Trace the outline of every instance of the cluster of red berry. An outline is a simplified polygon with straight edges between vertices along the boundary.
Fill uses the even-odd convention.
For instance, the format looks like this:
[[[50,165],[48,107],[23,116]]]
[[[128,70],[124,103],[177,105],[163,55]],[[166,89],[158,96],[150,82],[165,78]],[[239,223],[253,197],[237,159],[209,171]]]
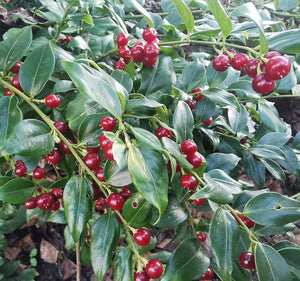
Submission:
[[[20,160],[20,159],[16,161],[15,166],[15,175],[18,177],[24,177],[27,173],[27,168],[25,164],[22,160]],[[32,176],[36,179],[39,180],[45,177],[46,173],[46,172],[43,168],[37,167],[33,172]]]
[[[67,44],[71,42],[72,38],[68,36],[60,38],[60,43],[63,43],[61,44],[66,43]]]
[[[11,81],[12,86],[13,86],[22,92],[23,92],[23,90],[20,84],[19,77],[19,72],[22,65],[22,62],[19,61],[14,65],[10,71],[11,73],[16,74],[12,79],[12,83]],[[13,92],[8,88],[6,88],[5,91],[5,96],[12,96]]]
[[[149,260],[144,270],[145,271],[134,273],[134,281],[148,281],[151,279],[156,279],[160,278],[163,272],[163,266],[161,262],[159,260],[155,259],[150,259],[152,260]]]
[[[255,224],[256,223],[247,217],[241,214],[239,210],[235,210],[239,218],[244,222],[248,229],[249,227],[249,229],[252,228]],[[240,224],[241,224],[237,218],[232,214],[240,226]]]
[[[157,38],[157,31],[151,27],[147,27],[143,32],[142,36],[145,42],[141,41],[137,41],[134,45],[130,50],[127,45],[129,41],[128,36],[123,33],[118,34],[117,39],[118,50],[119,48],[118,54],[122,59],[115,63],[115,69],[119,69],[124,70],[127,64],[132,60],[137,63],[143,62],[147,67],[152,68],[155,64],[157,60],[157,56],[160,54],[160,49],[158,45],[159,41]]]
[[[230,65],[236,70],[240,71],[245,70],[249,77],[254,78],[252,82],[252,88],[258,93],[263,94],[267,94],[273,91],[275,85],[275,81],[284,78],[290,72],[291,68],[291,64],[289,60],[276,51],[271,51],[263,56],[261,59],[254,58],[250,60],[247,54],[241,53],[237,53],[233,50],[228,50],[228,52],[224,52],[216,57],[214,59],[212,63],[213,67],[216,71],[225,71]]]

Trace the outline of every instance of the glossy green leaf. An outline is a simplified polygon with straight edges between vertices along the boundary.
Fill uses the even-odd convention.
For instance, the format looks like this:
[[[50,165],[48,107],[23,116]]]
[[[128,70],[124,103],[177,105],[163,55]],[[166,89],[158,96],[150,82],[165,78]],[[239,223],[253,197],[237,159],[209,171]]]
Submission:
[[[219,271],[219,275],[223,281],[231,280],[231,275],[233,268],[233,251],[236,241],[239,227],[237,223],[231,214],[226,211],[222,209],[218,209],[214,214],[210,226],[209,235],[212,249]]]
[[[211,88],[213,89],[206,90],[202,92],[205,96],[206,97],[213,102],[220,105],[228,105],[233,106],[239,110],[240,108],[240,106],[235,96],[232,94],[223,90],[215,88]]]
[[[25,60],[21,68],[19,73],[19,77],[20,83],[24,91],[33,95],[39,94],[51,76],[54,69],[55,63],[55,58],[50,44],[49,43],[34,49],[28,56]]]
[[[267,38],[269,46],[270,49],[275,50],[279,52],[290,54],[296,54],[300,52],[300,30],[298,29],[293,29],[291,30],[287,30],[279,32],[273,32],[269,34],[267,34]]]
[[[62,21],[62,20],[64,13],[64,9],[60,3],[55,2],[57,1],[49,0],[39,0],[41,3],[49,12],[40,12],[43,16],[44,17],[49,20],[53,20],[58,22]]]
[[[167,264],[164,277],[163,276],[162,281],[187,281],[194,280],[202,276],[206,271],[210,263],[209,259],[201,247],[199,241],[195,238],[190,238],[183,241],[173,252]]]
[[[127,163],[125,162],[120,166],[115,162],[107,161],[105,165],[104,171],[104,175],[107,182],[114,186],[118,186],[120,187],[131,184],[132,180],[129,173]]]
[[[100,126],[100,122],[103,117],[107,116],[107,112],[105,110],[105,112],[97,114],[92,114],[85,117],[80,124],[78,131],[78,137],[79,141],[84,142],[89,146],[93,146],[94,147],[99,145],[99,137],[101,134],[103,130]]]
[[[22,119],[22,113],[18,105],[18,98],[14,96],[10,97],[6,96],[1,98],[0,99],[0,113],[1,111],[0,120],[0,147],[3,145],[10,135],[15,127]]]
[[[72,42],[68,43],[68,47],[78,48],[82,50],[90,50],[90,49],[86,41],[83,37],[79,36],[74,36],[71,41]]]
[[[68,74],[69,75],[79,91],[86,96],[94,100],[112,114],[116,119],[120,120],[122,113],[122,105],[118,95],[109,84],[103,79],[87,70],[84,66],[78,63],[63,61],[62,64]]]
[[[264,165],[267,169],[273,176],[274,178],[279,180],[284,181],[286,180],[286,177],[284,172],[278,163],[273,160],[269,159],[261,159],[262,164],[264,164]]]
[[[189,92],[198,87],[205,81],[206,74],[204,65],[198,60],[195,61],[186,65],[183,70],[181,77],[182,83],[186,92]]]
[[[82,232],[85,230],[86,224],[89,219],[91,215],[93,198],[94,196],[92,187],[89,181],[84,178],[80,176],[73,176],[68,182],[65,187],[63,197],[65,214],[66,218],[72,237],[75,242],[79,241]]]
[[[126,201],[123,207],[123,215],[128,224],[135,228],[139,228],[147,226],[150,223],[152,211],[153,206],[140,194],[136,192]]]
[[[300,150],[300,130],[295,136],[293,140],[293,148],[299,150]]]
[[[192,112],[189,106],[183,101],[179,101],[173,115],[173,126],[174,128],[177,132],[179,142],[181,143],[186,140],[194,138],[193,137],[192,132],[194,124],[194,120]]]
[[[221,136],[220,139],[220,143],[218,147],[219,151],[225,153],[231,153],[236,154],[236,155],[241,157],[242,155],[242,151],[240,142],[235,138],[230,136]]]
[[[195,23],[194,24],[194,19],[193,15],[189,9],[186,4],[183,0],[171,0],[176,9],[183,21],[186,27],[187,33],[189,34],[193,31]]]
[[[116,256],[114,260],[113,268],[114,270],[114,280],[125,281],[133,281],[132,274],[132,260],[133,262],[132,255],[132,250],[129,248],[123,248]]]
[[[253,154],[259,157],[268,159],[272,159],[285,160],[286,158],[286,157],[283,151],[279,148],[273,145],[257,144],[258,145],[254,145],[248,149]]]
[[[287,11],[291,10],[297,7],[297,0],[279,0],[279,6],[282,10]]]
[[[201,99],[201,102],[197,102],[196,105],[194,112],[195,116],[195,119],[198,121],[203,121],[207,120],[212,116],[213,116],[217,108],[215,103],[209,99],[205,97]]]
[[[228,117],[229,123],[232,129],[237,132],[240,131],[241,131],[247,127],[248,117],[249,119],[249,114],[245,107],[246,106],[240,105],[241,111],[240,109],[240,113],[236,108],[232,107],[229,107],[228,110]]]
[[[300,218],[300,202],[277,193],[269,192],[271,193],[264,193],[256,196],[249,200],[245,207],[244,211],[245,215],[254,221],[260,224],[268,226],[282,226],[295,221]]]
[[[287,143],[291,137],[289,134],[283,133],[272,132],[265,135],[259,140],[259,144],[273,145],[274,146],[281,147]]]
[[[247,80],[241,80],[234,82],[228,86],[228,91],[234,91],[239,98],[248,98],[246,99],[253,98],[260,98],[260,94],[256,93],[253,89],[252,86],[252,82]]]
[[[256,224],[254,228],[254,232],[259,235],[261,236],[280,235],[286,234],[287,232],[292,231],[295,227],[296,226],[292,223],[289,223],[289,224],[279,227],[261,226],[263,225]]]
[[[147,116],[151,116],[156,112],[156,108],[164,106],[162,105],[164,104],[157,102],[157,101],[146,98],[141,98],[137,99],[130,99],[126,105],[126,111],[131,113],[132,115],[136,115],[139,117]]]
[[[257,243],[255,249],[255,261],[257,273],[259,281],[272,281],[291,280],[291,275],[290,270],[288,265],[282,256],[275,250],[271,246],[261,243]]]
[[[258,11],[254,5],[253,3],[249,2],[248,3],[241,5],[230,14],[231,17],[245,17],[249,19],[251,21],[258,27],[260,36],[260,49],[262,53],[267,53],[268,51],[268,43],[264,33],[264,27],[262,19]]]
[[[286,145],[282,147],[281,148],[286,155],[286,159],[284,160],[279,160],[277,161],[280,165],[294,174],[299,178],[300,174],[300,167],[298,159],[293,149]]]
[[[120,70],[114,70],[111,74],[112,77],[122,85],[123,85],[125,89],[126,89],[128,93],[132,90],[133,84],[133,82],[130,76],[127,72]]]
[[[103,280],[103,277],[110,265],[114,252],[116,249],[120,234],[120,229],[119,224],[114,214],[109,212],[110,213],[103,214],[95,223],[92,229],[91,238],[91,260],[95,275],[98,280]]]
[[[227,154],[221,153],[214,153],[209,155],[206,158],[207,165],[206,167],[206,171],[209,171],[214,169],[218,169],[222,170],[227,173],[228,173],[236,167],[239,162],[241,158],[231,153]]]
[[[17,154],[23,156],[34,157],[38,157],[43,156],[49,153],[53,150],[54,146],[54,141],[51,135],[50,130],[46,124],[41,121],[33,119],[27,119],[18,123],[3,146],[1,154],[3,155],[12,154]]]
[[[49,217],[47,221],[57,223],[63,224],[67,224],[67,222],[64,210],[58,210],[54,212],[49,216]]]
[[[0,70],[3,70],[6,74],[14,66],[16,62],[20,61],[27,51],[32,41],[32,31],[30,26],[27,26],[21,29],[17,28],[11,28],[3,37],[4,41],[0,42],[1,55],[0,53]]]
[[[232,29],[232,24],[230,19],[224,8],[220,2],[219,0],[208,0],[205,2],[209,5],[208,6],[209,9],[216,19],[220,26],[223,36],[226,37],[231,33]]]
[[[288,265],[297,269],[300,270],[299,257],[300,259],[300,250],[299,246],[294,244],[295,245],[289,245],[276,250],[278,251],[278,253],[284,258]],[[293,244],[292,242],[291,244]]]
[[[128,151],[128,169],[132,179],[133,183],[136,188],[145,198],[149,202],[158,209],[160,218],[167,206],[168,202],[168,198],[167,194],[168,190],[168,174],[165,162],[162,156],[159,152],[148,149],[142,148],[138,148],[133,144]]]
[[[32,195],[36,187],[32,181],[28,179],[24,178],[17,178],[11,180],[0,186],[0,200],[13,204],[18,204],[23,203],[29,199]]]

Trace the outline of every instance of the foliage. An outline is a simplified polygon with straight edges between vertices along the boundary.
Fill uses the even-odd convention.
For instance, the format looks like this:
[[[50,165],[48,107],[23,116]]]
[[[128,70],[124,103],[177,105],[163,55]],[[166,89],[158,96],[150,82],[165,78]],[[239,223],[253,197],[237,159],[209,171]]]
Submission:
[[[15,221],[23,220],[25,202],[27,220],[37,215],[45,220],[65,224],[65,247],[80,251],[82,263],[91,263],[97,279],[102,280],[112,261],[116,280],[137,280],[133,273],[143,271],[148,262],[143,255],[155,248],[156,240],[153,236],[149,245],[144,247],[136,244],[134,236],[139,228],[148,228],[154,234],[167,228],[173,228],[172,241],[181,241],[172,254],[164,252],[151,254],[149,258],[162,262],[165,270],[159,280],[185,281],[198,279],[211,267],[220,280],[299,280],[299,245],[286,241],[269,246],[261,242],[263,236],[287,233],[295,228],[294,222],[300,219],[300,203],[297,195],[290,197],[269,191],[264,185],[268,174],[278,181],[285,181],[287,172],[300,178],[299,154],[300,134],[292,136],[290,125],[280,118],[272,100],[283,97],[299,98],[299,62],[300,30],[295,26],[300,16],[296,1],[279,0],[254,6],[250,1],[237,1],[226,7],[218,0],[201,1],[165,0],[161,2],[162,13],[154,13],[145,9],[143,1],[127,0],[118,1],[40,0],[40,7],[34,11],[46,20],[43,24],[25,22],[23,27],[12,28],[2,35],[0,59],[0,154],[1,158],[0,197],[3,205],[14,209],[14,223],[8,224],[10,232],[20,225]],[[255,91],[255,78],[261,74],[260,66],[272,59],[265,57],[271,50],[283,53],[281,59],[289,70],[274,81],[272,89],[261,94]],[[148,26],[157,29],[159,40],[152,44],[153,58],[136,62],[122,54],[121,68],[115,67],[121,49],[125,52],[141,39]],[[224,71],[215,71],[215,56],[224,56],[233,67],[235,58],[230,50],[259,59],[254,80],[245,73],[226,64]],[[256,268],[245,269],[240,266],[239,257],[246,250],[255,254]],[[212,256],[204,251],[197,237],[199,231],[208,232]],[[56,171],[56,181],[39,175],[35,168],[48,161],[47,172]],[[195,142],[197,152],[183,154],[182,145],[187,139]],[[111,130],[104,130],[103,118],[109,116],[116,123]],[[120,32],[129,38],[129,42],[118,46],[116,41]],[[212,220],[204,220],[197,211],[212,212]],[[239,178],[244,173],[253,181],[248,184]],[[182,175],[188,175],[188,185],[182,184]],[[57,125],[59,121],[67,124],[66,131]],[[188,44],[193,46],[193,54],[186,53]],[[22,65],[16,72],[12,69],[20,60]],[[196,189],[189,184],[196,180]],[[195,204],[197,199],[203,199],[201,204]],[[36,263],[32,252],[31,263]],[[118,241],[124,238],[123,247]],[[4,266],[2,258],[0,273]]]

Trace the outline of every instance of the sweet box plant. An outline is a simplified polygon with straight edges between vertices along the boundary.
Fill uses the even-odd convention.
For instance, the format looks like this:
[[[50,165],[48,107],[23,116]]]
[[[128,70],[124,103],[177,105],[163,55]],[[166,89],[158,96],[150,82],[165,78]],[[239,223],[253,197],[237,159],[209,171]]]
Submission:
[[[226,7],[216,0],[201,1],[161,0],[161,13],[150,12],[142,1],[130,0],[115,1],[39,0],[34,11],[45,21],[33,22],[24,19],[21,27],[11,28],[4,33],[0,46],[0,119],[0,149],[2,168],[0,183],[0,199],[3,205],[11,204],[26,214],[27,220],[37,216],[51,222],[65,224],[65,248],[76,250],[78,269],[81,263],[91,263],[97,280],[103,280],[109,266],[113,266],[114,281],[141,280],[183,281],[220,279],[241,281],[252,280],[300,280],[300,246],[287,240],[269,246],[262,242],[264,236],[291,233],[300,217],[300,205],[297,194],[290,197],[264,189],[266,175],[280,182],[285,181],[287,172],[300,177],[299,155],[300,133],[292,137],[290,125],[281,119],[273,103],[274,99],[284,97],[299,98],[299,76],[300,30],[294,25],[299,17],[297,1],[278,0],[256,4],[238,0]],[[155,233],[172,229],[172,241],[179,244],[173,252],[152,251],[156,246]],[[203,211],[212,214],[211,220],[202,219]],[[46,177],[50,167],[56,174],[54,178]],[[246,182],[239,177],[245,174],[251,179]],[[202,243],[207,243],[211,251],[204,250]],[[80,268],[76,278],[80,281]]]

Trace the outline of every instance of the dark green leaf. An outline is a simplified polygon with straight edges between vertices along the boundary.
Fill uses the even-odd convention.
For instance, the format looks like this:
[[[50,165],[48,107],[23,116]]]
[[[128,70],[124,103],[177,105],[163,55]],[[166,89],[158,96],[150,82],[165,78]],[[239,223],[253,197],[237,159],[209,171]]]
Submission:
[[[187,64],[186,65],[183,70],[181,78],[182,82],[183,85],[186,92],[189,92],[198,87],[204,82],[206,76],[205,69],[204,65],[198,60],[194,61],[194,62]]]
[[[63,224],[67,224],[66,215],[65,217],[65,212],[62,210],[58,210],[54,212],[49,216],[49,217],[47,221],[57,223]]]
[[[277,161],[281,166],[290,171],[294,174],[299,178],[300,174],[300,168],[298,159],[295,153],[289,146],[285,145],[286,146],[281,147],[286,156],[286,159],[284,160],[279,160]]]
[[[84,178],[80,176],[73,176],[68,182],[65,187],[63,197],[65,214],[66,218],[72,237],[75,242],[79,241],[81,233],[85,230],[86,224],[90,217],[92,209],[92,204],[94,195],[93,193],[93,189],[89,181]]]
[[[244,211],[245,215],[254,221],[260,224],[268,226],[282,226],[295,221],[300,218],[300,202],[277,193],[270,192],[261,194],[254,197],[246,204]]]
[[[261,138],[260,137],[259,144],[273,145],[274,146],[281,147],[286,144],[291,137],[289,134],[284,133],[270,132],[272,133],[268,133]]]
[[[300,150],[300,130],[295,136],[293,140],[293,148],[299,150]]]
[[[21,68],[19,73],[19,77],[20,83],[24,91],[33,95],[39,94],[51,76],[54,69],[55,63],[55,58],[51,47],[49,43],[34,49],[28,56],[24,62]]]
[[[283,247],[279,249],[277,248],[278,253],[284,258],[288,265],[295,268],[299,270],[300,268],[299,262],[300,254],[300,250],[299,246],[292,243],[290,244],[292,245],[286,245]],[[278,245],[277,246],[278,248]]]
[[[262,236],[278,235],[282,235],[285,234],[295,228],[295,226],[293,223],[289,223],[289,224],[279,227],[274,227],[264,226],[257,224],[255,225],[254,232],[259,235]]]
[[[201,101],[196,103],[196,106],[194,111],[195,115],[195,119],[198,121],[203,121],[207,120],[212,116],[213,116],[216,110],[217,110],[216,105],[214,102],[209,99],[205,97],[201,99]]]
[[[230,136],[221,136],[220,139],[220,143],[218,147],[219,151],[225,153],[231,153],[236,154],[236,155],[241,157],[242,155],[242,151],[240,142],[235,138]]]
[[[95,223],[92,229],[91,238],[91,260],[95,275],[98,280],[103,280],[103,277],[109,267],[115,250],[118,242],[120,233],[120,229],[119,224],[114,214],[110,213],[106,213],[101,216]]]
[[[196,279],[202,276],[206,271],[209,265],[209,259],[201,247],[199,241],[195,238],[191,238],[183,241],[175,250],[172,254],[167,264],[164,277],[163,276],[162,281],[188,281]]]
[[[218,169],[222,170],[227,173],[234,169],[240,160],[241,158],[231,153],[227,154],[221,153],[215,153],[208,155],[208,157],[206,159],[207,164],[206,169],[206,171],[209,171],[214,169]]]
[[[246,106],[240,105],[241,110],[239,113],[237,109],[233,107],[229,107],[228,110],[228,117],[229,123],[232,129],[237,132],[237,131],[241,131],[247,127],[248,117],[249,119],[249,114],[245,107]]]
[[[274,32],[267,34],[267,38],[269,46],[270,49],[275,50],[279,52],[290,54],[296,54],[300,52],[300,31],[299,29],[295,29],[293,30],[287,30],[279,32]]]
[[[78,138],[81,142],[85,142],[87,146],[92,146],[94,147],[99,145],[99,136],[101,135],[102,131],[101,127],[100,126],[100,122],[103,117],[107,116],[107,112],[103,112],[103,113],[96,114],[92,114],[85,117],[80,124],[80,126],[78,130]]]
[[[18,123],[15,127],[13,131],[10,136],[5,143],[2,149],[2,155],[11,154],[17,154],[23,156],[34,157],[38,157],[43,156],[49,153],[53,150],[54,146],[54,141],[51,135],[50,129],[46,124],[41,121],[33,119],[27,119]]]
[[[62,21],[62,19],[64,15],[64,9],[60,4],[55,1],[51,0],[39,0],[40,2],[49,12],[40,12],[43,16],[44,17],[49,20],[53,20],[58,22]]]
[[[279,148],[273,145],[257,144],[258,145],[254,145],[248,149],[253,154],[259,157],[268,159],[272,159],[285,160],[286,158],[286,157],[283,151]]]
[[[262,164],[264,164],[264,165],[267,169],[274,177],[274,178],[279,180],[284,181],[286,180],[286,177],[284,172],[278,163],[273,160],[269,159],[261,159]]]
[[[229,85],[228,90],[229,91],[234,91],[239,98],[260,98],[260,95],[253,90],[252,86],[252,82],[247,80],[239,80]]]
[[[132,182],[128,169],[127,164],[125,161],[120,167],[116,162],[107,161],[105,165],[104,171],[104,175],[107,182],[114,186],[123,186],[131,184]]]
[[[211,88],[213,89],[206,90],[202,92],[205,96],[206,97],[213,102],[220,105],[229,105],[233,106],[239,110],[240,108],[240,106],[235,96],[232,94],[223,90],[215,88]]]
[[[114,267],[113,265],[114,271],[114,279],[120,281],[132,281],[132,260],[133,262],[132,255],[132,250],[129,248],[123,248],[117,255],[114,261]]]
[[[125,89],[126,89],[128,93],[132,90],[133,84],[133,82],[130,76],[127,72],[120,70],[114,70],[111,74],[112,77],[122,85],[123,85]]]

